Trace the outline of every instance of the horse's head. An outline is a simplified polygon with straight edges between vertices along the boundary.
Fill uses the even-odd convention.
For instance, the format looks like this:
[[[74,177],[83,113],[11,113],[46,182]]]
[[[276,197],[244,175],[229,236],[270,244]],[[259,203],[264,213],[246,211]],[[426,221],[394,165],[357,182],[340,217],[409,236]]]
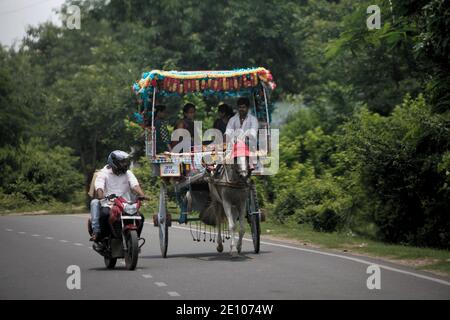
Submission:
[[[240,156],[233,159],[235,160],[234,165],[235,170],[239,175],[242,178],[246,179],[250,176],[251,172],[249,162],[249,157]]]
[[[235,171],[237,171],[240,176],[244,178],[246,178],[249,176],[250,172],[249,160],[250,152],[249,148],[246,143],[241,141],[237,141],[233,146],[231,155],[234,161]]]

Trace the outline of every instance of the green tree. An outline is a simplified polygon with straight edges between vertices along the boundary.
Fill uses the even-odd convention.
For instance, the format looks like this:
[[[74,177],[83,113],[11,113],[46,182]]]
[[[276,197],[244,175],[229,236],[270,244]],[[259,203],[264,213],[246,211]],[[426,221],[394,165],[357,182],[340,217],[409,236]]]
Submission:
[[[361,171],[361,181],[372,203],[372,218],[379,228],[380,235],[383,239],[394,242],[402,242],[421,245],[439,246],[448,248],[450,243],[449,222],[446,215],[449,210],[449,193],[447,171],[447,155],[450,145],[450,118],[446,115],[437,115],[432,113],[431,108],[421,96],[415,100],[408,98],[399,106],[395,108],[391,116],[384,118],[364,110],[355,115],[354,119],[345,126],[345,134],[343,138],[344,148],[354,164]]]

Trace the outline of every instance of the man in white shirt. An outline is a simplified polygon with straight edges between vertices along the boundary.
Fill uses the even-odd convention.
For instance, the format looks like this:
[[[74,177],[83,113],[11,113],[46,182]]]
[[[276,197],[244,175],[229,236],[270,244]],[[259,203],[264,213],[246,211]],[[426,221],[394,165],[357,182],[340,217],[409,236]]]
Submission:
[[[250,103],[249,99],[245,97],[242,97],[237,100],[238,112],[234,116],[230,118],[226,129],[225,134],[227,145],[227,150],[231,150],[238,153],[234,155],[237,156],[244,150],[233,150],[233,147],[236,143],[242,145],[244,144],[248,146],[250,151],[255,151],[257,148],[257,137],[259,124],[257,118],[249,113]],[[250,167],[253,168],[253,163],[250,163]]]
[[[137,179],[133,173],[129,169],[124,173],[116,174],[111,167],[107,164],[99,173],[95,181],[95,190],[97,191],[99,200],[114,194],[118,196],[122,196],[131,202],[131,191],[135,191],[138,195],[144,195],[140,187]]]
[[[237,100],[238,111],[228,122],[225,133],[226,138],[228,143],[233,143],[233,138],[235,138],[234,140],[242,140],[246,137],[256,142],[258,129],[259,124],[257,118],[249,113],[250,103],[249,99],[245,97],[242,97]]]
[[[92,200],[91,205],[91,221],[93,234],[91,238],[92,241],[97,241],[100,234],[100,211],[104,212],[104,214],[109,214],[109,207],[101,208],[101,204],[100,200],[112,195],[121,196],[131,201],[131,193],[132,191],[140,196],[145,197],[144,193],[140,186],[136,177],[129,169],[130,163],[129,155],[128,153],[118,150],[111,152],[108,158],[108,163],[98,174],[94,183],[97,199]]]

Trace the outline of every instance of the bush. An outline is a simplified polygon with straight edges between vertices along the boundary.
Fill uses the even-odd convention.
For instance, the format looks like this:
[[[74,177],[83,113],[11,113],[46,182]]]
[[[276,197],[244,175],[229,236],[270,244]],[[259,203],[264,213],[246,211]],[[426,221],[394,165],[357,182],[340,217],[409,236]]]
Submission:
[[[159,177],[153,176],[152,169],[152,164],[146,156],[140,158],[136,167],[132,170],[138,180],[141,187],[144,191],[146,195],[150,197],[150,201],[143,202],[143,207],[140,209],[146,214],[148,213],[153,214],[158,211],[159,203],[159,191],[160,193],[159,184]]]
[[[24,195],[19,193],[10,194],[6,194],[0,193],[0,209],[1,211],[8,210],[14,210],[14,209],[26,207],[30,205],[30,203]]]
[[[450,248],[450,220],[448,216],[450,209],[450,189],[448,183],[448,151],[450,147],[450,121],[449,114],[433,114],[430,107],[426,104],[423,97],[413,100],[407,97],[403,104],[397,107],[389,117],[381,117],[364,110],[358,113],[351,122],[346,125],[344,138],[347,155],[354,158],[354,163],[360,169],[362,183],[372,206],[371,216],[379,231],[379,237],[385,241]]]
[[[337,228],[340,222],[340,218],[334,210],[330,208],[324,208],[324,209],[319,212],[319,213],[312,217],[312,224],[313,228],[317,231],[330,232],[336,231]]]
[[[18,148],[7,147],[0,149],[0,165],[3,169],[0,178],[0,187],[5,194],[18,195],[22,195],[27,200],[31,202],[38,202],[49,201],[53,199],[61,201],[69,201],[75,192],[81,188],[83,181],[83,177],[75,168],[75,163],[79,160],[70,154],[73,153],[70,148],[55,147],[51,149],[42,139],[32,139],[28,144],[20,144]]]
[[[313,226],[314,229],[318,231],[332,232],[345,226],[346,221],[351,208],[352,198],[345,194],[341,187],[337,182],[335,178],[326,173],[323,177],[319,178],[312,177],[303,181],[301,189],[302,207],[296,211],[296,218],[299,223],[307,223]]]
[[[276,200],[273,213],[278,221],[283,222],[289,219],[301,224],[304,223],[310,224],[315,230],[320,231],[331,232],[343,227],[348,219],[348,215],[352,212],[352,198],[345,193],[334,177],[327,173],[320,177],[315,176],[312,164],[307,164],[304,169],[303,175],[300,176],[296,183],[292,182],[290,186],[285,190],[280,190],[280,195]]]
[[[158,183],[159,179],[155,176],[153,176],[152,170],[152,164],[147,157],[143,156],[145,157],[140,158],[137,164],[137,166],[133,168],[133,172],[137,178],[142,189],[148,192],[155,193],[159,192]]]
[[[300,203],[300,200],[295,190],[289,190],[289,191],[281,195],[277,201],[273,210],[273,214],[276,220],[280,222],[285,222],[286,218],[293,215],[296,211]]]

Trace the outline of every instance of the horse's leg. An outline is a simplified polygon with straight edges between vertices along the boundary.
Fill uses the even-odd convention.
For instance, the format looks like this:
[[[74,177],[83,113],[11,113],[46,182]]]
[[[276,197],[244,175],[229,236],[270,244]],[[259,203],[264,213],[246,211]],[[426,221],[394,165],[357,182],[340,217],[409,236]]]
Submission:
[[[239,223],[240,227],[239,234],[239,239],[237,245],[237,250],[240,255],[242,248],[242,241],[245,231],[245,227],[244,223],[246,211],[246,207],[244,206],[243,205],[243,209],[241,205],[241,209],[239,215]]]
[[[223,250],[223,246],[221,232],[221,224],[219,219],[217,222],[218,233],[217,238],[217,251],[221,253]]]
[[[227,201],[223,201],[223,206],[225,214],[228,220],[228,222],[230,233],[230,255],[235,255],[235,252],[232,250],[235,246],[235,238],[236,224],[233,217],[232,212],[232,204]]]

